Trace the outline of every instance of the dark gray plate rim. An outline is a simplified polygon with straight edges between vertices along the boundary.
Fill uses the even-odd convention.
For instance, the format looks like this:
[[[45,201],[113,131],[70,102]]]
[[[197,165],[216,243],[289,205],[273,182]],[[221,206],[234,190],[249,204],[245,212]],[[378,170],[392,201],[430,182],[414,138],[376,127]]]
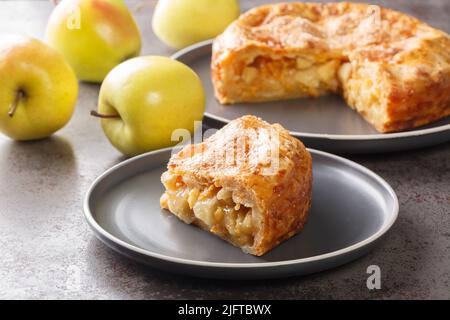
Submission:
[[[200,261],[173,257],[143,249],[126,242],[116,237],[101,227],[95,219],[90,209],[89,202],[92,194],[98,185],[102,183],[103,179],[115,171],[132,164],[136,160],[169,151],[173,148],[165,148],[140,155],[124,161],[112,167],[99,176],[90,186],[85,196],[83,205],[85,217],[89,225],[96,234],[107,239],[113,243],[130,251],[136,253],[156,259],[184,265],[195,266],[225,268],[266,268],[283,266],[301,264],[323,260],[339,256],[359,249],[375,241],[384,235],[392,226],[395,222],[398,216],[399,206],[398,199],[394,191],[388,183],[382,178],[369,169],[350,160],[325,152],[312,149],[308,149],[312,154],[316,154],[331,158],[363,173],[376,181],[387,190],[393,200],[394,205],[386,220],[383,223],[379,230],[369,237],[359,242],[347,247],[327,253],[310,257],[276,262],[227,263]]]
[[[304,132],[290,131],[292,135],[299,137],[318,138],[334,140],[377,140],[390,139],[403,138],[427,135],[446,131],[450,131],[450,124],[443,125],[430,128],[413,130],[401,132],[380,134],[356,135],[330,134],[310,133]],[[213,39],[203,41],[192,45],[180,50],[171,56],[172,59],[176,60],[188,53],[205,47],[212,46]],[[208,118],[224,123],[229,123],[232,119],[228,119],[206,112],[203,114]]]

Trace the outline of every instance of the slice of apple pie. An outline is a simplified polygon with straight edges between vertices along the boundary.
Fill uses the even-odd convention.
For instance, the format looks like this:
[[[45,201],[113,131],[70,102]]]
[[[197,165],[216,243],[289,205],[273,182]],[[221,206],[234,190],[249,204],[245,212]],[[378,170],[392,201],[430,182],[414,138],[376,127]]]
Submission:
[[[336,3],[309,3],[297,2],[262,6],[245,13],[228,27],[225,32],[214,40],[211,69],[216,98],[222,103],[227,104],[285,99],[334,93],[340,93],[351,107],[357,111],[380,132],[393,132],[417,127],[450,115],[450,36],[444,32],[433,28],[415,18],[402,13],[372,5],[342,2]]]
[[[312,175],[312,160],[309,153],[300,141],[290,136],[289,132],[277,124],[271,125],[253,116],[245,116],[231,122],[202,143],[186,146],[178,153],[173,155],[161,179],[166,189],[160,200],[161,206],[171,212],[186,223],[196,225],[215,234],[246,252],[258,256],[262,255],[301,230],[305,223],[311,201]]]

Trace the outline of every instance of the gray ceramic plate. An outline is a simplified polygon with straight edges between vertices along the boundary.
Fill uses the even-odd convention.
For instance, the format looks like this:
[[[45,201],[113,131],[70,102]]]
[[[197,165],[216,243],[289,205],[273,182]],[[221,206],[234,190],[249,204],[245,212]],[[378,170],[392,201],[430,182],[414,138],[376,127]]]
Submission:
[[[360,256],[372,248],[395,222],[398,212],[398,202],[395,193],[385,181],[369,170],[349,160],[323,152],[310,150],[313,156],[313,202],[308,222],[303,231],[262,257],[253,257],[212,235],[193,226],[184,224],[159,206],[159,197],[164,191],[159,177],[164,170],[172,149],[164,149],[136,157],[119,164],[104,173],[92,184],[85,198],[84,209],[87,220],[99,239],[110,247],[126,256],[155,267],[170,271],[202,277],[247,279],[280,277],[313,273],[343,264]]]
[[[201,78],[206,91],[207,101],[205,116],[210,125],[216,126],[221,125],[246,114],[253,114],[271,123],[279,123],[291,131],[292,135],[299,137],[308,147],[339,153],[365,153],[397,151],[423,147],[440,143],[450,140],[450,117],[419,129],[399,133],[381,134],[376,131],[360,116],[345,104],[341,97],[331,95],[318,98],[302,99],[254,104],[239,104],[231,106],[222,106],[214,97],[210,72],[211,40],[183,49],[172,57],[190,66]]]

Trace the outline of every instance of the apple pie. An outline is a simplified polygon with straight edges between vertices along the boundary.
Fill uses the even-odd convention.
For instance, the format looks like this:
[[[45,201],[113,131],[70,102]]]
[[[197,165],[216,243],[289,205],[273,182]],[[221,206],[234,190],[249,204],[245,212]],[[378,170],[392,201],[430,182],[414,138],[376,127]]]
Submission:
[[[415,18],[402,13],[372,5],[340,2],[336,3],[287,3],[263,6],[250,10],[229,26],[223,34],[216,38],[213,45],[212,66],[212,78],[217,99],[224,104],[266,101],[310,96],[314,97],[330,93],[342,94],[347,103],[360,114],[380,132],[391,132],[414,128],[450,115],[450,36],[444,32],[433,28]]]
[[[161,205],[187,224],[194,224],[241,248],[245,252],[258,256],[262,255],[301,230],[305,224],[311,201],[312,175],[312,161],[311,156],[302,143],[293,137],[278,124],[271,125],[253,116],[244,116],[231,122],[202,143],[187,146],[170,158],[167,171],[163,173],[161,179],[166,190],[160,201]]]

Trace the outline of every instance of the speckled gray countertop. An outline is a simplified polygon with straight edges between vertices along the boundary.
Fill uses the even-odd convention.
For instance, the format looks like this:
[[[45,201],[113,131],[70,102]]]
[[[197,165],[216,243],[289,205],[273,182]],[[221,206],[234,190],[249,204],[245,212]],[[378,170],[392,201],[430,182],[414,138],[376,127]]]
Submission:
[[[397,192],[400,202],[400,212],[398,220],[381,245],[365,257],[336,269],[304,277],[265,281],[219,281],[182,277],[154,270],[131,261],[110,250],[96,239],[85,222],[82,211],[82,199],[90,183],[106,169],[124,159],[107,142],[97,122],[89,116],[89,112],[96,104],[99,86],[82,84],[77,109],[72,121],[52,138],[40,142],[17,143],[0,136],[0,298],[114,299],[197,298],[253,299],[354,298],[450,298],[450,143],[410,152],[349,157],[373,170],[387,180]],[[0,1],[0,33],[23,33],[42,38],[47,20],[53,5],[47,1]],[[402,0],[376,2],[414,15],[437,27],[450,31],[450,0]],[[144,39],[144,54],[168,55],[174,53],[156,39],[151,29],[151,16],[155,1],[127,1],[138,20]],[[369,291],[366,286],[366,268],[371,264],[380,265],[382,276],[381,290]],[[242,1],[244,9],[270,1]]]

